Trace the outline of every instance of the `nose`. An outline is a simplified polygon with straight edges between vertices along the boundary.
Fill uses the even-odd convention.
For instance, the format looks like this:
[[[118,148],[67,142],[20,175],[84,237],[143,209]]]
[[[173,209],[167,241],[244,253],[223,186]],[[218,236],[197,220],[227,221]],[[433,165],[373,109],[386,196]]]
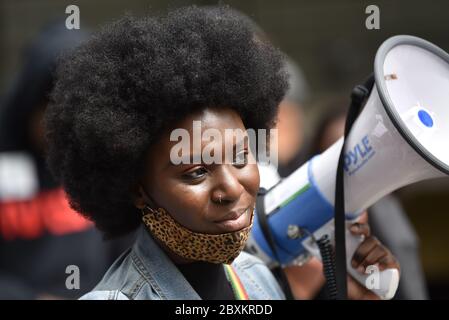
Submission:
[[[234,203],[238,201],[243,193],[245,189],[239,180],[238,176],[233,167],[231,165],[231,169],[228,165],[222,165],[216,172],[216,180],[215,187],[212,193],[211,197],[213,202],[220,205],[224,205]]]

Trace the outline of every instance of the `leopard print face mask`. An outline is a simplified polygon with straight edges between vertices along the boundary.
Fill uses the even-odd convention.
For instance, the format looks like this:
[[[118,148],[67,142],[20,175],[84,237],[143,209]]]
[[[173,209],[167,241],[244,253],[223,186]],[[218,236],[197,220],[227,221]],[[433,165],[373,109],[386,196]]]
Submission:
[[[243,249],[248,238],[253,222],[254,208],[251,209],[251,221],[249,226],[243,229],[233,232],[221,234],[207,234],[194,232],[177,223],[162,207],[156,210],[147,207],[143,211],[142,221],[153,235],[168,247],[172,251],[178,255],[185,258],[198,261],[204,261],[214,263],[218,263],[231,264],[234,259],[238,256]]]

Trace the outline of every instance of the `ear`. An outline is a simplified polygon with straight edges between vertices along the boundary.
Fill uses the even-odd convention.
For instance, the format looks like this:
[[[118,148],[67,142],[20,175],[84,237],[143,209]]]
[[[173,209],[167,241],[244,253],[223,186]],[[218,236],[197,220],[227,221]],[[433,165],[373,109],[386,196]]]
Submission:
[[[137,208],[141,210],[148,206],[151,208],[157,208],[156,204],[155,203],[145,190],[142,184],[138,184],[134,189],[132,193],[133,195],[133,200],[134,204]]]
[[[147,198],[143,189],[143,187],[139,184],[133,188],[132,193],[133,202],[136,208],[137,208],[140,210],[144,209],[148,204]]]

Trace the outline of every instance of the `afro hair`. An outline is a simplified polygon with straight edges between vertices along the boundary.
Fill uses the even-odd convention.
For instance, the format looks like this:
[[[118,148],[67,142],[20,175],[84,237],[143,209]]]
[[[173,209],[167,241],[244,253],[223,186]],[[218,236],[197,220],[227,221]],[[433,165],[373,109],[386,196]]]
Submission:
[[[61,59],[56,74],[56,82],[46,114],[46,124],[48,147],[48,161],[51,171],[65,189],[72,207],[94,222],[98,228],[109,238],[129,233],[139,225],[141,217],[137,208],[133,205],[131,191],[136,185],[144,169],[144,158],[163,130],[192,112],[209,107],[230,107],[239,114],[246,128],[269,129],[274,123],[278,105],[287,91],[287,76],[284,66],[283,54],[269,43],[256,35],[249,19],[243,19],[241,14],[225,6],[203,8],[193,6],[175,10],[163,16],[139,18],[127,16],[107,26],[85,43]]]

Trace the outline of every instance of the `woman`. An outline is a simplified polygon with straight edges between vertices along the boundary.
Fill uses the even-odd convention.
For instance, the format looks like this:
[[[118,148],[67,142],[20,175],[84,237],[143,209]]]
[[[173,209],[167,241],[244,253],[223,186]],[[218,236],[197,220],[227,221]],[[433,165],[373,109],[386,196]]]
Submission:
[[[127,17],[108,27],[64,61],[58,71],[58,79],[47,115],[50,166],[57,177],[61,180],[74,208],[88,217],[110,238],[141,228],[134,247],[117,260],[94,291],[83,298],[92,299],[283,299],[284,295],[268,269],[256,258],[241,252],[250,231],[259,183],[258,169],[247,144],[236,144],[235,137],[224,135],[224,141],[214,141],[215,152],[227,144],[233,147],[232,157],[218,163],[174,164],[172,152],[177,143],[171,136],[176,128],[194,136],[195,121],[200,121],[201,130],[215,129],[222,133],[227,129],[269,129],[273,124],[278,105],[286,90],[286,75],[281,54],[267,42],[255,37],[250,24],[238,14],[224,7],[208,8],[189,7],[172,12],[165,17],[140,19]],[[185,159],[195,158],[196,148],[180,155]],[[204,151],[206,140],[200,140],[200,151]]]

